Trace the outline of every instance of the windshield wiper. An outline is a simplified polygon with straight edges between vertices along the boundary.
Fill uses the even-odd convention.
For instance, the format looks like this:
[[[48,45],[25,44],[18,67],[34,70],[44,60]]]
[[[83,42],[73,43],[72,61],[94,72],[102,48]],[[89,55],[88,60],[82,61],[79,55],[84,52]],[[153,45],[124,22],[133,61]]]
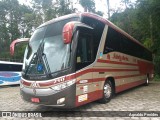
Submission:
[[[27,74],[30,67],[32,63],[33,63],[37,56],[37,53],[34,53],[29,64],[26,69],[25,74],[26,77],[26,73]]]
[[[45,73],[49,78],[51,74],[51,73],[50,69],[47,58],[45,53],[43,53],[44,49],[44,39],[40,44],[40,45],[37,51],[37,56],[38,60],[37,61],[37,66],[40,62],[41,63],[45,65]]]
[[[29,69],[33,63],[34,65],[35,63],[36,67],[40,64],[44,65],[44,68],[46,69],[44,69],[46,77],[50,77],[51,75],[50,69],[47,58],[46,59],[46,54],[43,53],[44,47],[44,42],[43,40],[40,44],[36,53],[34,53],[33,57],[32,57],[30,62],[28,66],[27,67],[25,74],[26,77],[27,72],[28,74]]]
[[[46,69],[45,70],[47,74],[48,77],[52,76],[51,75],[50,67],[49,66],[47,58],[45,53],[42,54],[42,59],[44,63]]]

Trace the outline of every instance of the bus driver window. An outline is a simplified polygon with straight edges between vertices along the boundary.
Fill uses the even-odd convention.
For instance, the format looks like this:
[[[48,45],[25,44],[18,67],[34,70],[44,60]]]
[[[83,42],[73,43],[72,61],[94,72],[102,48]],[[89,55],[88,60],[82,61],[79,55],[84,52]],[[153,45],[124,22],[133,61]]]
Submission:
[[[93,62],[93,53],[92,40],[92,36],[89,34],[80,33],[78,41],[77,49],[76,64],[76,69],[78,70],[82,68],[87,66]]]

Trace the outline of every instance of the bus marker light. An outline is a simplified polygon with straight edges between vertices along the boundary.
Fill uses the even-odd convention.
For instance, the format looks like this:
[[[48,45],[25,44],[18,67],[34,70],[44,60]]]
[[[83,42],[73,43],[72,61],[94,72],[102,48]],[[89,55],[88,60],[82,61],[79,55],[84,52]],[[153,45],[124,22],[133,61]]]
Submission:
[[[39,103],[40,101],[40,99],[38,98],[31,98],[31,101],[35,103]]]
[[[65,100],[65,98],[61,98],[57,100],[57,104],[62,104]]]
[[[83,87],[83,86],[81,86],[80,88],[82,91]]]
[[[103,53],[101,52],[99,54],[101,60],[103,57]]]
[[[83,93],[88,93],[88,86],[86,85],[87,86],[83,86]]]
[[[82,84],[87,83],[89,81],[87,80],[80,80],[79,83]]]

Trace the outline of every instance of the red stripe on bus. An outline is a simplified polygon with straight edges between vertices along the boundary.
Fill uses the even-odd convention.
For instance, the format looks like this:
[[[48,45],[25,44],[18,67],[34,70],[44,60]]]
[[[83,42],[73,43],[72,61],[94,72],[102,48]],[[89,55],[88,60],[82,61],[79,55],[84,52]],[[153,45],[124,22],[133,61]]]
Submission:
[[[134,77],[143,76],[140,74],[135,74],[137,75],[132,75],[118,76],[113,76],[115,80],[118,79],[127,78]],[[104,81],[108,78],[95,78],[91,79],[85,79],[89,81],[84,84],[88,83],[95,82]],[[76,83],[78,84],[82,84],[84,83],[80,83],[81,80],[80,80]],[[83,79],[82,78],[82,80],[83,80]]]
[[[26,86],[30,86],[31,84],[31,82],[27,82],[23,80],[21,80],[21,83]]]
[[[144,84],[146,80],[142,80],[134,82],[133,82],[122,85],[114,87],[116,88],[116,93],[123,91],[130,88],[135,87],[139,85]]]
[[[116,61],[104,60],[98,59],[97,62],[102,63],[107,63],[114,64],[127,65],[138,66],[138,64],[128,63],[120,62]]]
[[[81,80],[77,81],[77,84],[85,84],[94,82],[105,81],[106,78],[96,78],[92,79],[84,79],[88,81],[84,83],[80,83]],[[83,79],[82,80],[83,82]]]
[[[93,72],[113,72],[128,71],[137,71],[137,69],[86,69],[86,70],[79,72],[75,74],[68,75],[66,76],[64,81],[68,81],[74,79],[75,79],[75,78],[88,73]],[[61,82],[55,82],[55,78],[53,81],[46,82],[44,81],[43,83],[39,83],[37,81],[37,84],[39,84],[40,87],[45,87],[54,85],[59,83],[63,83]],[[94,82],[103,81],[106,79],[104,78],[94,78],[96,79],[91,79],[87,81],[89,82]],[[114,77],[117,79],[123,78],[134,77],[135,75],[128,75],[130,76],[120,76]],[[22,81],[22,85],[23,84],[27,86],[30,86],[31,84],[31,82]],[[137,76],[138,76],[140,75],[136,75]]]
[[[88,73],[93,72],[109,72],[124,71],[137,71],[137,69],[86,69],[86,70],[76,73],[77,74],[68,75],[65,77],[65,81],[69,81],[70,80],[75,79],[75,78]],[[44,87],[51,86],[56,84],[54,80],[49,82],[39,83],[40,88],[41,87]],[[105,78],[97,78],[99,79],[95,79],[89,80],[90,82],[101,81],[105,80]]]
[[[125,72],[130,71],[139,71],[139,69],[102,69],[95,68],[91,69],[87,69],[76,73],[76,77],[78,77],[85,74],[92,72],[116,72],[127,71]]]
[[[132,75],[120,76],[116,76],[113,78],[118,79],[127,78],[134,77],[143,76],[140,74],[135,74],[137,75]]]
[[[49,82],[39,83],[40,88],[41,87],[44,87],[51,86],[55,84],[54,81]]]
[[[65,78],[65,80],[69,80],[74,79],[76,78],[75,74],[70,74],[72,75],[67,75]]]
[[[55,83],[54,79],[53,81],[48,82],[38,83],[40,87],[47,87],[52,86],[58,84],[59,84],[70,81],[71,80],[63,80],[65,81]]]

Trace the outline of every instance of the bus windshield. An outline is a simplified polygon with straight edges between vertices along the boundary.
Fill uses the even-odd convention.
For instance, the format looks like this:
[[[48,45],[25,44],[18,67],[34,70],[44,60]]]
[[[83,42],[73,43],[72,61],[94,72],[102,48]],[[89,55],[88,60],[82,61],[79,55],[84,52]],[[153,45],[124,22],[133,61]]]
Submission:
[[[64,44],[62,37],[62,30],[64,25],[68,22],[72,20],[73,22],[73,19],[68,19],[66,20],[65,20],[54,23],[48,25],[37,29],[32,36],[26,49],[24,57],[24,61],[23,70],[25,73],[26,74],[31,75],[35,75],[39,74],[44,75],[51,73],[54,73],[58,71],[63,70],[69,67],[70,65],[70,44]]]

